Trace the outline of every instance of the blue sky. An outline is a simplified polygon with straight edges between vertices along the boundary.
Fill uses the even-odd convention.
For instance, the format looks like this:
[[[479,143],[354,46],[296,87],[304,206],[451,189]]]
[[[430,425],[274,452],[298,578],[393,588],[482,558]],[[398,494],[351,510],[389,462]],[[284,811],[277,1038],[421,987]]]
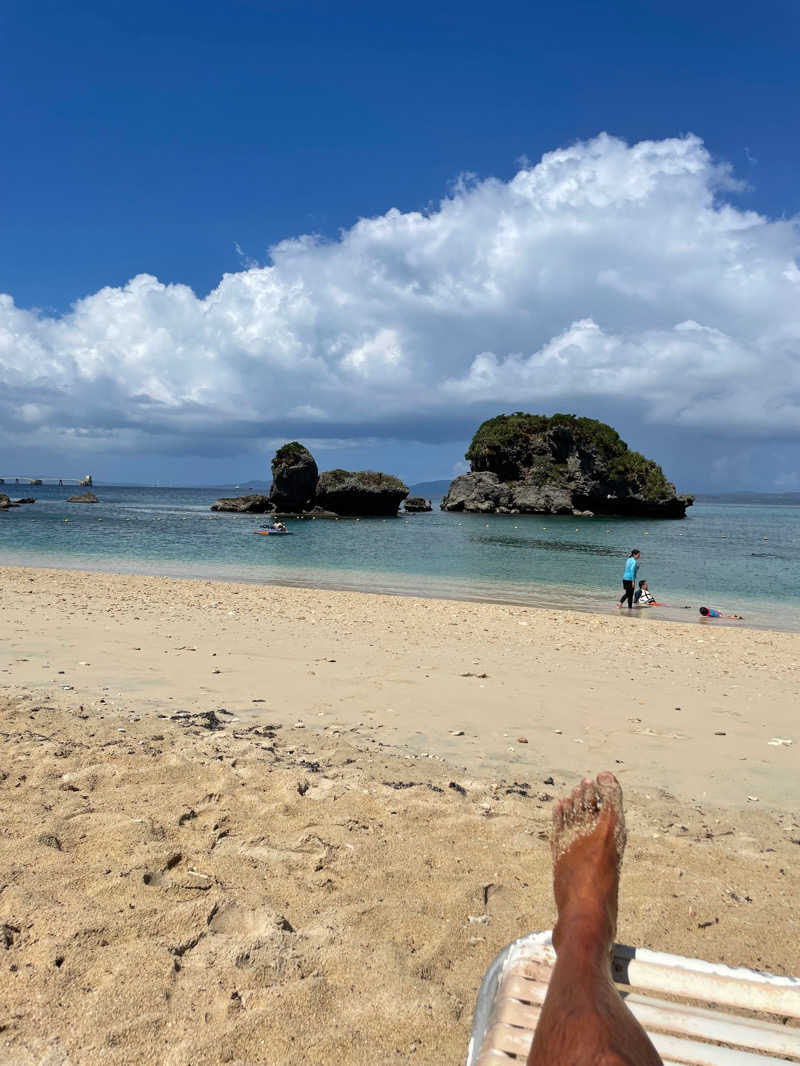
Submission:
[[[799,13],[793,2],[744,3],[376,4],[237,0],[221,3],[7,2],[0,13],[0,76],[3,82],[0,288],[15,304],[0,327],[4,466],[65,464],[106,479],[211,482],[258,476],[280,438],[309,439],[321,465],[380,466],[413,480],[452,475],[480,418],[506,409],[571,410],[611,420],[631,444],[657,457],[682,488],[800,488],[795,404],[800,403],[799,283],[791,273],[800,245],[791,221],[800,212]],[[141,274],[158,279],[162,289],[128,283]],[[573,153],[542,168],[541,159],[559,150]]]

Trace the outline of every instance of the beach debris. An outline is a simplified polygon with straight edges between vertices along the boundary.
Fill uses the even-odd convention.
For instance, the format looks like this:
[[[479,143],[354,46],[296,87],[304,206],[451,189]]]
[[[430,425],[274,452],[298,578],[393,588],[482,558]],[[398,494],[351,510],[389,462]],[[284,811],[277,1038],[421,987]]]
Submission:
[[[468,922],[471,924],[488,924],[491,920],[491,916],[487,914],[476,916],[468,915]]]
[[[725,731],[715,731],[714,735],[717,736],[725,736],[727,735]]]
[[[300,796],[304,796],[308,791],[309,787],[309,783],[306,779],[297,783],[297,791]]]
[[[530,798],[529,790],[531,786],[528,782],[519,782],[515,781],[510,786],[506,786],[504,790],[506,795],[518,795],[526,798]]]
[[[468,678],[470,677],[480,679],[486,679],[490,676],[486,673],[480,673],[466,672],[459,675],[462,677]]]
[[[517,743],[522,744],[528,744],[529,742],[527,738],[525,737],[520,737],[517,739]]]
[[[793,740],[788,738],[774,737],[767,742],[771,746],[789,746],[793,744]]]
[[[178,825],[181,826],[192,820],[193,820],[198,816],[195,810],[190,808],[181,814],[178,819]]]
[[[448,731],[452,736],[457,737],[464,736],[465,734],[464,730],[461,729],[457,730],[452,729]]]
[[[192,868],[188,868],[187,873],[191,876],[204,879],[208,881],[213,881],[214,879],[212,875],[203,872]]]
[[[754,795],[747,795],[747,800],[751,802],[758,802],[760,798]]]
[[[36,839],[38,843],[62,852],[62,845],[58,837],[52,833],[41,833]]]
[[[224,724],[217,716],[213,710],[198,712],[179,711],[175,714],[170,716],[170,720],[177,721],[183,724],[198,726],[212,730],[218,730],[224,728]]]
[[[710,927],[714,925],[719,923],[719,919],[720,918],[716,917],[712,920],[698,923],[697,928],[702,930]]]
[[[461,785],[454,781],[449,781],[448,787],[463,796],[467,796],[467,791]]]
[[[482,895],[484,908],[488,905],[489,898],[497,891],[499,890],[501,886],[494,882],[484,883],[482,887]]]
[[[6,950],[13,946],[15,936],[20,933],[20,928],[8,922],[2,922],[0,925],[0,940]]]
[[[554,779],[552,776],[548,776],[550,777],[545,778],[543,782],[544,785],[554,786],[555,784]]]

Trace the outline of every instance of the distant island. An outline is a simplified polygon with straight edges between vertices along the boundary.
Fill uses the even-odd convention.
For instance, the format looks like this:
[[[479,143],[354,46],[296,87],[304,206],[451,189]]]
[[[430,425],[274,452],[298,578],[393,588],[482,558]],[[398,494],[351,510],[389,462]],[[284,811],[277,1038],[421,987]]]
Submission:
[[[385,516],[396,515],[401,502],[409,495],[409,488],[395,475],[369,470],[351,471],[336,469],[319,474],[317,463],[309,450],[299,442],[292,441],[278,449],[271,463],[272,483],[269,495],[255,494],[217,500],[211,509],[215,511],[231,511],[241,513],[269,513],[283,517],[337,518],[343,516]]]
[[[683,518],[695,497],[678,493],[656,462],[632,450],[612,427],[597,420],[569,414],[540,415],[518,412],[486,420],[476,431],[465,457],[471,464],[471,472],[455,478],[441,502],[442,510],[504,514],[538,513],[589,516],[596,514],[670,518]]]

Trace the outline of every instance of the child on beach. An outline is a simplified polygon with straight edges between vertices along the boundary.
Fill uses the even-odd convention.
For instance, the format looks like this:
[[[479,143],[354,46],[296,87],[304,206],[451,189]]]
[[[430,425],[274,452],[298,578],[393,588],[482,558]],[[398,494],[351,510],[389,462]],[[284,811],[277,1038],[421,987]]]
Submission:
[[[618,607],[622,607],[623,603],[627,600],[627,604],[629,609],[633,607],[634,589],[641,553],[638,549],[633,549],[630,554],[627,560],[623,576],[623,594],[618,603]]]
[[[654,596],[649,592],[647,580],[639,580],[639,587],[636,592],[634,598],[634,606],[641,607],[646,607],[658,605]]]
[[[725,614],[716,609],[702,606],[699,609],[701,616],[709,618],[723,618],[737,620],[743,620],[743,616],[735,614]]]

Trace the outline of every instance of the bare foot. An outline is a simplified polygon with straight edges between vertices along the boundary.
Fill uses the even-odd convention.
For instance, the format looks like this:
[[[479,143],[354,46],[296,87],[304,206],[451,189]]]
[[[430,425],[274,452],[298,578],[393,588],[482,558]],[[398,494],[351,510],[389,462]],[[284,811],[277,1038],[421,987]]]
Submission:
[[[613,774],[606,772],[598,775],[596,782],[586,777],[568,796],[557,803],[553,811],[552,846],[554,866],[554,891],[559,918],[552,937],[557,951],[568,929],[570,934],[593,946],[595,950],[607,953],[613,942],[616,931],[619,874],[626,841],[621,787]]]
[[[528,1061],[531,1066],[661,1066],[661,1061],[646,1033],[619,996],[612,981],[609,955],[616,932],[619,875],[626,839],[620,784],[608,771],[594,781],[586,779],[564,799],[558,802],[553,811],[554,890],[559,917],[552,936],[557,956]]]

